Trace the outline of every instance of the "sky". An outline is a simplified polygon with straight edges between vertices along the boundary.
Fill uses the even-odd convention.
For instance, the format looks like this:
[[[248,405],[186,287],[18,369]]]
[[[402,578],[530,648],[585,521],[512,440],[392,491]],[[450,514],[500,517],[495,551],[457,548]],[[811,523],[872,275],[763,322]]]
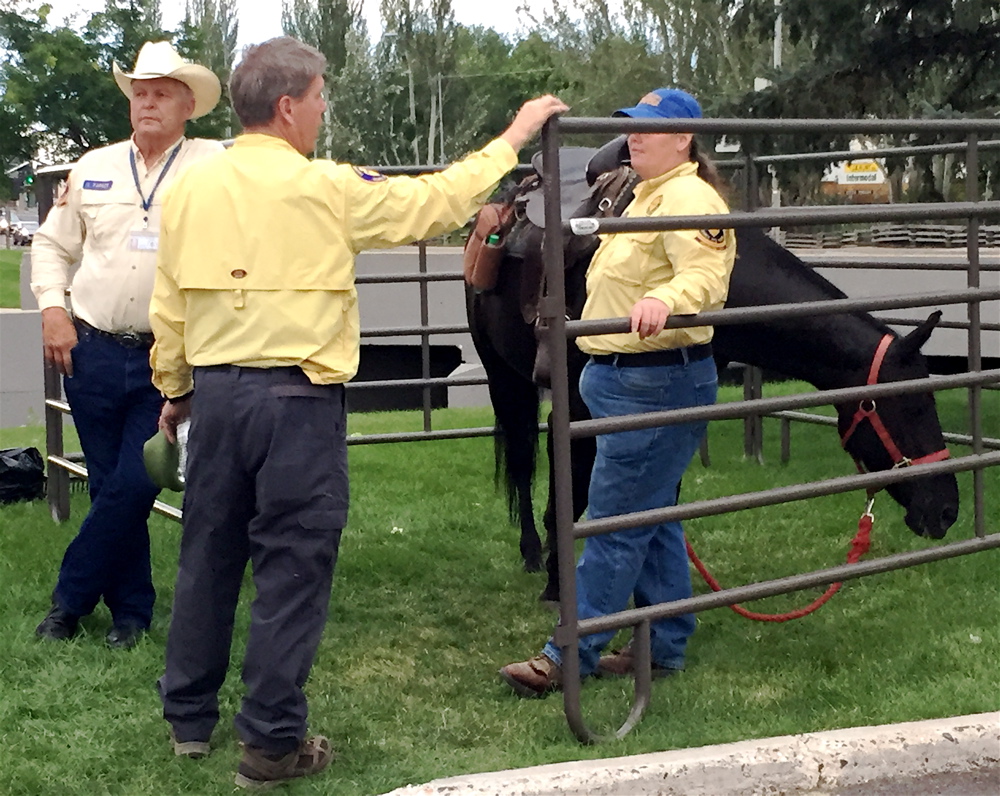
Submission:
[[[281,14],[282,0],[237,0],[239,12],[239,30],[238,47],[260,42],[281,34]],[[481,25],[492,28],[503,34],[511,34],[517,32],[518,24],[516,15],[512,13],[497,13],[498,7],[508,7],[511,11],[520,4],[520,0],[504,0],[501,4],[486,2],[482,0],[451,0],[457,22],[466,26]],[[45,0],[51,6],[50,23],[59,24],[76,17],[83,22],[93,13],[104,8],[104,0]],[[161,12],[164,29],[176,28],[184,16],[185,0],[161,0]],[[380,29],[379,12],[379,0],[362,0],[363,11],[371,34]],[[542,0],[531,0],[530,5],[543,6]]]

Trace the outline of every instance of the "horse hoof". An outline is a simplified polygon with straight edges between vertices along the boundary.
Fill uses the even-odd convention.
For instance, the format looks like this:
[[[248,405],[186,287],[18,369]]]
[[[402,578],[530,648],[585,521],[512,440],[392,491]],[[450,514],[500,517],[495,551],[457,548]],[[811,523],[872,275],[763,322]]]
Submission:
[[[551,590],[547,587],[539,596],[539,601],[545,603],[547,607],[558,609],[560,600],[558,591]]]
[[[532,573],[538,572],[542,570],[542,563],[539,559],[538,561],[524,561],[524,568],[525,572]]]

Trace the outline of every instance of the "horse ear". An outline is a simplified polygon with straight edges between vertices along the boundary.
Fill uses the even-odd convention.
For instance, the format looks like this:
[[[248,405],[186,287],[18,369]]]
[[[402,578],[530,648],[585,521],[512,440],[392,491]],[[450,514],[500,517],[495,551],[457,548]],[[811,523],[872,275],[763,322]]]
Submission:
[[[902,358],[910,357],[916,354],[928,340],[934,328],[936,327],[942,316],[942,312],[939,309],[929,316],[927,320],[911,332],[898,341],[899,347],[899,353]]]

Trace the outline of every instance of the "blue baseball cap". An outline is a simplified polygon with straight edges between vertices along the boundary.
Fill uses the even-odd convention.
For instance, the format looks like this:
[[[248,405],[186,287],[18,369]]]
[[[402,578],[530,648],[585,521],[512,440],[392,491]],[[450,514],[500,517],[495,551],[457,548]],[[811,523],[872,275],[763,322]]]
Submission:
[[[663,118],[667,119],[682,118],[702,118],[702,112],[699,104],[693,96],[682,90],[671,88],[660,88],[645,95],[635,106],[618,110],[613,113],[613,117],[650,118]]]

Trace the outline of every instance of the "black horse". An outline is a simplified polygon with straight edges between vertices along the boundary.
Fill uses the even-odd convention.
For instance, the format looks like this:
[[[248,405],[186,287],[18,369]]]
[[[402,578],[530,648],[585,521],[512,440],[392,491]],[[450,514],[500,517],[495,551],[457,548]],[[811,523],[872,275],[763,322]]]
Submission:
[[[533,516],[531,493],[536,464],[540,395],[533,376],[538,349],[529,298],[537,294],[538,262],[542,232],[523,211],[507,238],[509,244],[492,290],[467,290],[467,309],[473,339],[487,375],[496,422],[495,446],[498,483],[503,480],[512,520],[519,520],[521,553],[526,571],[540,570],[543,552]],[[713,346],[720,369],[732,361],[754,365],[809,382],[821,390],[857,386],[873,381],[888,382],[927,377],[929,371],[920,350],[940,318],[939,311],[905,337],[897,337],[887,326],[866,313],[816,316],[716,327]],[[933,460],[947,455],[932,393],[879,398],[876,422],[855,422],[859,404],[838,405],[839,425],[845,449],[870,472],[898,466],[900,460]],[[840,290],[758,229],[737,229],[737,257],[725,307],[748,307],[846,298]],[[942,473],[890,486],[886,490],[906,510],[905,523],[918,535],[941,539],[957,518],[959,501],[956,476]],[[568,318],[578,319],[585,299],[585,272],[594,248],[577,244],[574,253],[567,252],[565,276]],[[588,485],[596,447],[593,437],[572,441],[574,517],[579,519],[586,506]],[[549,499],[543,522],[548,534],[547,583],[540,599],[558,601],[558,574],[554,540],[554,486],[550,467]],[[570,420],[590,419],[589,413],[578,392],[578,380],[586,358],[571,342],[569,348]],[[594,215],[599,198],[593,193],[576,213],[562,215]],[[881,437],[875,427],[881,422],[887,433]]]

